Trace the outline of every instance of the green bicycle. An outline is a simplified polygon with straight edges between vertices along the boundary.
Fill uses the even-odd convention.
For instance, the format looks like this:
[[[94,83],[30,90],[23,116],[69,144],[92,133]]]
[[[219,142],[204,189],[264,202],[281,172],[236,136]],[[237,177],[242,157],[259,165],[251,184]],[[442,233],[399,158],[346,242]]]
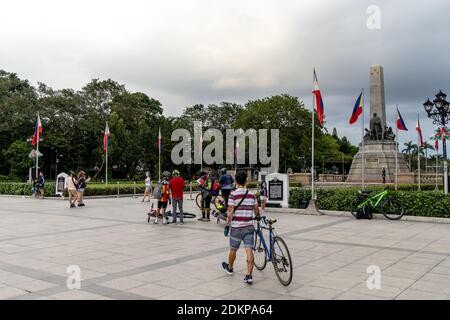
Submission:
[[[381,213],[389,220],[397,220],[401,219],[404,214],[404,209],[401,203],[394,198],[389,192],[389,190],[385,190],[377,194],[370,196],[373,191],[367,190],[361,190],[357,198],[352,201],[351,207],[351,211],[352,215],[356,217],[358,210],[364,210],[369,209],[369,218],[371,218],[373,209],[380,208]]]

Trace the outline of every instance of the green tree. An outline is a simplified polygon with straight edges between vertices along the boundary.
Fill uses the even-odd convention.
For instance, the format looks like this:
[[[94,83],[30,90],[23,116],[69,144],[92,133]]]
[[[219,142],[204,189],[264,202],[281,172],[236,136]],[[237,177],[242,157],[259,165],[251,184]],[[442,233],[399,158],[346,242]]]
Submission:
[[[10,175],[21,176],[26,176],[29,168],[32,164],[32,160],[28,156],[31,150],[31,149],[28,143],[23,141],[15,141],[2,153],[6,159],[10,169]]]

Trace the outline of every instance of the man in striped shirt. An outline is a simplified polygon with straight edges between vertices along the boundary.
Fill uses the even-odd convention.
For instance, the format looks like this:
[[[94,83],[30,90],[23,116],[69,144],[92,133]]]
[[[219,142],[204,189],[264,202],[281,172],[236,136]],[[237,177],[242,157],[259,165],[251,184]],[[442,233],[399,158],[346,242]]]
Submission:
[[[253,254],[254,246],[254,228],[253,221],[255,216],[259,216],[259,212],[258,203],[255,195],[246,188],[247,175],[244,171],[240,171],[236,175],[235,179],[237,184],[237,189],[230,194],[228,202],[228,208],[227,225],[225,231],[225,235],[227,235],[230,229],[230,249],[228,257],[228,263],[224,262],[222,263],[222,267],[227,274],[232,275],[234,262],[236,257],[236,253],[240,246],[241,242],[244,242],[247,258],[247,273],[243,281],[249,284],[253,282],[252,274],[254,263],[254,258]]]

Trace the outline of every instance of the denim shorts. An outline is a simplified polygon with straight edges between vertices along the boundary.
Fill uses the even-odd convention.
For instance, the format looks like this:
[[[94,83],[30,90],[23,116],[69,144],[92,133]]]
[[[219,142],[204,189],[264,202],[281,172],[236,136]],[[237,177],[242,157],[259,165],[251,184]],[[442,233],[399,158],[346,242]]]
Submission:
[[[231,228],[230,235],[230,247],[233,249],[238,250],[240,246],[241,242],[244,242],[244,247],[247,248],[253,248],[254,246],[254,239],[255,231],[254,226],[247,226],[249,227],[237,228]]]

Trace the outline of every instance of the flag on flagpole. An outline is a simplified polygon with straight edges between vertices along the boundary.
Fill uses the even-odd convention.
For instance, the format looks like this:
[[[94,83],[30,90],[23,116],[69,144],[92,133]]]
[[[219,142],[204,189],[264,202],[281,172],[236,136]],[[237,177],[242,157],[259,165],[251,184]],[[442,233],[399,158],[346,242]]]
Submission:
[[[35,129],[32,140],[32,145],[35,146],[38,142],[42,133],[42,125],[39,114],[38,113],[38,117],[37,117]]]
[[[418,133],[419,147],[421,148],[425,147],[424,146],[422,131],[420,125],[419,118],[419,114],[417,118],[416,130]]]
[[[349,121],[349,124],[352,125],[357,121],[359,117],[363,112],[363,101],[362,97],[363,93],[362,91],[361,93],[357,100],[353,109],[353,111],[351,117]]]
[[[312,91],[315,97],[316,103],[316,108],[320,125],[323,125],[324,113],[324,105],[322,97],[320,88],[319,87],[318,81],[315,69],[314,68],[313,74],[314,72],[314,78],[313,76],[314,82],[314,90]]]
[[[397,107],[397,126],[398,130],[407,131],[409,130],[407,129],[403,119]]]
[[[105,154],[107,151],[109,140],[110,133],[108,125],[108,123],[106,123],[106,125],[104,135],[103,142],[104,150]]]
[[[437,154],[439,151],[439,140],[436,140],[435,143],[435,148]]]

